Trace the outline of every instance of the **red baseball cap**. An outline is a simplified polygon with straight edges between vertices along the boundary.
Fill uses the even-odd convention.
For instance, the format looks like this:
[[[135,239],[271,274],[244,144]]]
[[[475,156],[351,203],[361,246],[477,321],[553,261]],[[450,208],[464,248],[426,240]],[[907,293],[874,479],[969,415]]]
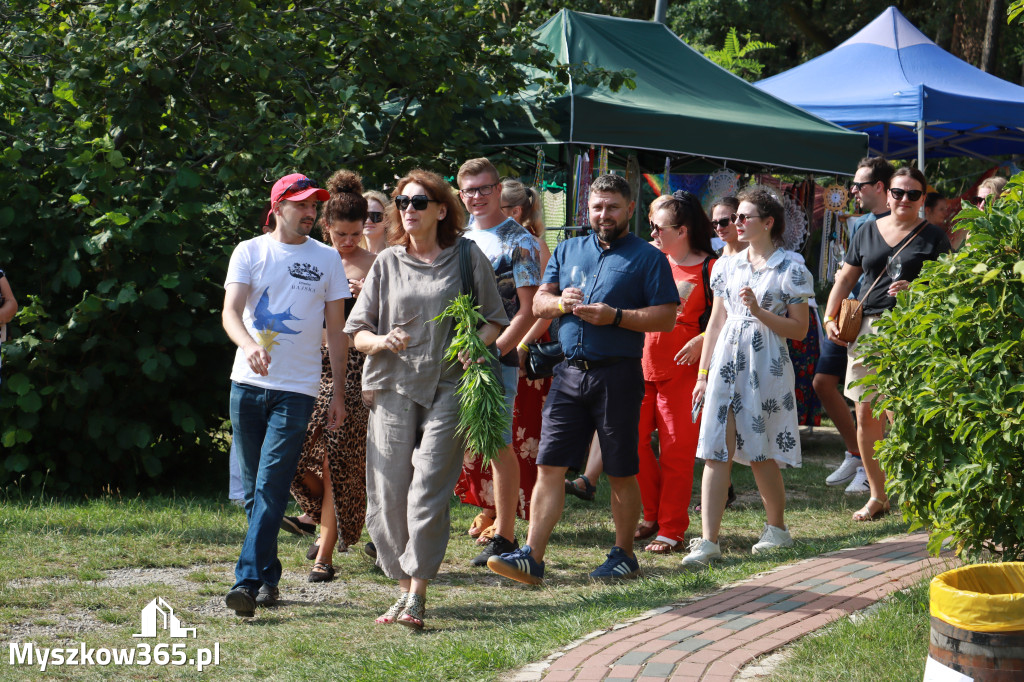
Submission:
[[[331,196],[326,189],[318,188],[317,182],[300,173],[294,173],[285,176],[276,181],[272,188],[270,198],[272,208],[282,200],[301,201],[313,196],[318,201],[327,201]]]

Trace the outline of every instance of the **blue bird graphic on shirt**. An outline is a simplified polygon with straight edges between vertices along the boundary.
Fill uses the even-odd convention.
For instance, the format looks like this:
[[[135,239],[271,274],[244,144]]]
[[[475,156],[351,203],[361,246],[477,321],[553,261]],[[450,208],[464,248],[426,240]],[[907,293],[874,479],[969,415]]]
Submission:
[[[284,322],[301,319],[291,314],[291,307],[281,312],[275,313],[270,310],[269,286],[261,296],[254,310],[254,325],[260,345],[269,352],[273,346],[280,344],[276,339],[278,334],[298,334],[301,332],[288,328]]]

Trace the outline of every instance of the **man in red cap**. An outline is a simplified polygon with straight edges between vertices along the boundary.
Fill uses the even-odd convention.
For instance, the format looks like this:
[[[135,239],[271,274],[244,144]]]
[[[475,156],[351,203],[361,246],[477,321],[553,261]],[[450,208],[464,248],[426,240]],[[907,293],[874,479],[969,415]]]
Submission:
[[[321,370],[321,335],[325,333],[334,377],[345,377],[348,342],[344,333],[344,301],[351,295],[340,256],[334,248],[308,236],[317,218],[318,202],[328,200],[329,193],[303,174],[290,174],[275,182],[269,199],[276,224],[272,231],[239,244],[232,254],[225,283],[223,327],[237,348],[231,375],[230,414],[244,491],[245,508],[249,525],[236,568],[236,582],[224,602],[240,616],[253,616],[255,606],[276,604],[282,568],[277,556],[277,537],[306,430],[319,389]],[[345,417],[345,381],[336,379],[328,416],[328,428],[337,429]]]

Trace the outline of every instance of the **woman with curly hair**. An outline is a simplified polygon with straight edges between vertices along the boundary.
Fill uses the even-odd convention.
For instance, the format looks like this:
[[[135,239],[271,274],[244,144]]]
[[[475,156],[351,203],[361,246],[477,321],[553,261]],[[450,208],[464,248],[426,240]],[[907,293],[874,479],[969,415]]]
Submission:
[[[785,339],[803,339],[808,327],[808,299],[814,294],[810,272],[780,246],[785,225],[783,207],[766,189],[754,187],[744,190],[737,196],[740,202],[735,222],[738,238],[749,245],[745,251],[719,260],[710,279],[715,298],[702,352],[692,403],[704,403],[696,457],[706,460],[702,483],[702,537],[691,540],[690,551],[682,564],[707,564],[721,557],[719,534],[729,481],[730,464],[734,461],[750,465],[766,510],[767,522],[759,542],[752,547],[753,554],[792,545],[792,539],[784,521],[785,491],[779,463],[799,467],[801,460],[793,370]]]

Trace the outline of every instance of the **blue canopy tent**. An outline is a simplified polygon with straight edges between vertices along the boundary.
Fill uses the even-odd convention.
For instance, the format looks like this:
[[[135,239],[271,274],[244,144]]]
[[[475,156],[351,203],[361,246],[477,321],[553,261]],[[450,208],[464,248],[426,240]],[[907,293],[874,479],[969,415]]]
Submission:
[[[755,84],[759,89],[844,127],[869,133],[870,152],[890,158],[918,158],[918,165],[923,169],[925,157],[972,156],[992,161],[991,156],[1024,153],[1024,89],[978,69],[943,50],[926,37],[895,8],[891,6],[868,25],[835,49],[806,63]]]

